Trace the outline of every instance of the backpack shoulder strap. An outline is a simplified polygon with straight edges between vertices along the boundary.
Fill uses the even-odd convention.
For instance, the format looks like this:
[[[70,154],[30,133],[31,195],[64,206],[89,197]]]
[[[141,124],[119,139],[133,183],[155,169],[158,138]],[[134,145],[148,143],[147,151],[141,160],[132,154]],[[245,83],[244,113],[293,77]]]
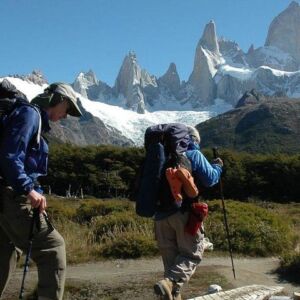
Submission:
[[[25,103],[25,101],[20,104],[22,105],[26,105],[31,107],[37,112],[39,120],[38,123],[38,130],[36,134],[36,142],[38,146],[40,144],[42,128],[42,123],[41,114],[39,108],[37,106],[30,103],[26,101]]]
[[[39,146],[41,138],[42,127],[42,123],[41,114],[39,110],[36,106],[30,104],[30,106],[32,106],[38,114],[39,118],[38,130],[36,136],[36,142]]]
[[[36,134],[36,142],[38,145],[40,144],[42,128],[42,122],[41,115],[40,111],[38,107],[28,102],[27,99],[19,98],[11,98],[13,99],[7,98],[3,98],[5,99],[0,99],[0,118],[5,116],[9,117],[8,116],[12,114],[14,110],[24,105],[25,106],[29,106],[31,107],[37,112],[39,120],[38,123],[38,130]]]

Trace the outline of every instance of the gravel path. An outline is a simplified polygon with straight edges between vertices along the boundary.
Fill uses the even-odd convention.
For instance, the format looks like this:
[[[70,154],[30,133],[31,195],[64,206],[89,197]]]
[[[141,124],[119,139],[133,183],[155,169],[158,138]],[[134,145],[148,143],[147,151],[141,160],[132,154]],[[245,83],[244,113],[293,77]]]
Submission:
[[[97,289],[107,289],[116,288],[126,290],[126,286],[128,282],[135,284],[135,289],[143,288],[143,283],[148,282],[152,287],[152,283],[159,279],[163,271],[162,262],[158,257],[151,259],[125,260],[115,260],[68,266],[67,279],[67,283],[78,283],[78,286],[83,283],[90,284],[97,284]],[[228,257],[206,257],[198,268],[198,273],[201,273],[201,267],[204,270],[208,268],[226,277],[230,284],[234,287],[239,287],[254,284],[271,285],[269,286],[279,285],[284,287],[287,294],[290,295],[295,291],[300,291],[300,285],[296,286],[286,282],[281,282],[273,271],[278,265],[278,259],[274,258],[235,258],[234,261],[236,273],[236,281],[233,277],[230,258]],[[15,273],[11,281],[5,298],[6,300],[15,299],[16,292],[19,288],[22,274],[22,270],[18,269]],[[27,290],[33,287],[36,281],[37,277],[36,271],[32,268],[27,277],[26,286]],[[80,298],[75,299],[101,299],[97,297],[94,298],[87,293]],[[131,294],[130,299],[147,299],[139,293],[134,298]],[[128,299],[128,295],[123,299]],[[100,298],[104,300],[110,298]]]

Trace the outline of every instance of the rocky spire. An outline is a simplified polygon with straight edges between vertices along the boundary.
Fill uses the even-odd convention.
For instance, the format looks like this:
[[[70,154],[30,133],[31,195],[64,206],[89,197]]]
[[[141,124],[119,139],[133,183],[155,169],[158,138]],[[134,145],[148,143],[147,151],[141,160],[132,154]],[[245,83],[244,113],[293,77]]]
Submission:
[[[247,55],[252,55],[254,52],[255,51],[254,46],[255,45],[251,44],[247,52]]]
[[[217,39],[216,31],[216,27],[214,22],[212,19],[205,27],[203,34],[198,44],[197,48],[201,46],[203,48],[216,53],[219,53],[219,47]]]
[[[272,21],[270,26],[265,44],[265,46],[274,46],[289,54],[293,56],[298,63],[300,63],[300,6],[298,2],[292,1],[289,6]]]
[[[206,26],[204,30],[203,34],[197,46],[194,62],[194,67],[192,72],[189,78],[188,83],[192,88],[193,94],[190,98],[194,106],[201,106],[211,104],[215,96],[215,84],[213,78],[217,71],[217,66],[224,61],[221,56],[217,39],[215,23],[211,20]]]
[[[124,59],[115,83],[115,87],[114,88],[117,95],[123,94],[127,107],[136,110],[142,114],[145,106],[143,94],[141,90],[142,78],[142,71],[140,67],[137,62],[136,55],[134,52],[130,52]]]
[[[88,94],[87,91],[90,86],[98,85],[99,82],[96,77],[95,73],[91,70],[87,71],[89,72],[80,72],[79,74],[72,85],[75,91],[81,94],[83,97],[88,98]]]
[[[81,94],[82,96],[91,100],[98,101],[107,102],[112,96],[112,89],[110,86],[103,82],[97,79],[96,74],[91,70],[87,71],[89,72],[83,72],[79,73],[79,74],[75,80],[72,85],[75,91]]]
[[[85,72],[85,78],[89,81],[91,85],[98,84],[98,80],[96,76],[96,75],[93,70],[90,69],[86,74]]]
[[[178,95],[180,88],[180,80],[175,63],[171,63],[166,73],[158,79],[158,82],[159,86],[167,87],[175,97],[178,97]]]
[[[115,83],[115,87],[117,94],[123,94],[126,98],[127,94],[127,91],[129,86],[135,84],[140,84],[141,73],[141,69],[136,60],[136,56],[134,52],[129,52],[129,54],[125,56],[121,67],[119,72]]]

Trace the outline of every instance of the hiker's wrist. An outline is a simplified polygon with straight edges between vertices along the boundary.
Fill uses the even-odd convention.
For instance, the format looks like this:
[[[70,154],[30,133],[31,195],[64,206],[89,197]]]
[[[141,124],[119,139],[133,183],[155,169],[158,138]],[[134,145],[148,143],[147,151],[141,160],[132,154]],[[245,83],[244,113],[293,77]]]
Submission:
[[[30,184],[26,186],[23,188],[23,194],[27,197],[34,189],[34,188],[33,184]]]

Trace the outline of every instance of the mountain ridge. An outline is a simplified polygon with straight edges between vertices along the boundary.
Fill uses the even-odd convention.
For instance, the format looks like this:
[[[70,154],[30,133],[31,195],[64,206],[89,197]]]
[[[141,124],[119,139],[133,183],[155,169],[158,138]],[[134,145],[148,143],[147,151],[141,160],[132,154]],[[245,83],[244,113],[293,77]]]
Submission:
[[[216,24],[211,20],[205,27],[196,48],[193,69],[187,81],[181,81],[175,62],[171,62],[165,73],[159,78],[149,73],[138,64],[137,55],[132,51],[125,56],[114,85],[112,87],[97,78],[96,74],[91,70],[79,74],[72,84],[74,89],[78,94],[84,115],[79,121],[70,119],[54,125],[53,133],[63,141],[83,145],[90,144],[143,145],[143,137],[146,127],[159,123],[180,122],[193,126],[235,107],[246,91],[256,90],[260,94],[268,96],[278,96],[294,98],[300,98],[300,61],[293,53],[294,49],[298,49],[298,36],[300,25],[300,18],[293,18],[292,25],[287,24],[289,15],[300,15],[300,5],[296,2],[292,2],[284,11],[274,18],[270,26],[264,47],[255,48],[252,44],[246,54],[242,51],[237,43],[223,38],[218,38]],[[47,86],[47,81],[40,71],[35,71],[31,74],[26,76],[14,75],[9,78],[30,100]],[[278,46],[285,41],[289,41],[290,36],[281,36],[287,28],[292,29],[287,33],[297,38],[294,45],[289,45],[285,48]]]
[[[300,98],[291,100],[285,97],[271,97],[260,95],[256,91],[251,91],[244,94],[236,108],[212,118],[196,126],[200,133],[203,147],[215,147],[215,146],[254,153],[296,153],[300,151],[300,146],[299,142],[300,136]]]
[[[142,113],[158,110],[163,106],[168,110],[176,105],[178,110],[184,110],[188,107],[194,110],[200,110],[204,107],[213,104],[216,98],[220,98],[231,104],[235,105],[246,90],[255,89],[264,94],[271,95],[278,93],[284,93],[287,97],[296,98],[300,96],[300,89],[297,85],[300,81],[300,27],[300,5],[293,0],[286,9],[273,19],[270,25],[264,46],[255,48],[252,44],[246,53],[241,50],[238,43],[223,38],[218,38],[216,25],[213,20],[209,21],[205,27],[196,48],[193,69],[187,81],[181,81],[176,69],[177,69],[175,62],[170,63],[169,68],[164,75],[159,78],[149,73],[138,64],[137,55],[132,51],[125,56],[115,83],[114,87],[103,86],[103,83],[89,87],[77,77],[73,85],[75,90],[85,96],[84,90],[93,90],[94,92],[90,99],[111,104],[121,104],[129,109]],[[175,74],[171,81],[170,73]]]

